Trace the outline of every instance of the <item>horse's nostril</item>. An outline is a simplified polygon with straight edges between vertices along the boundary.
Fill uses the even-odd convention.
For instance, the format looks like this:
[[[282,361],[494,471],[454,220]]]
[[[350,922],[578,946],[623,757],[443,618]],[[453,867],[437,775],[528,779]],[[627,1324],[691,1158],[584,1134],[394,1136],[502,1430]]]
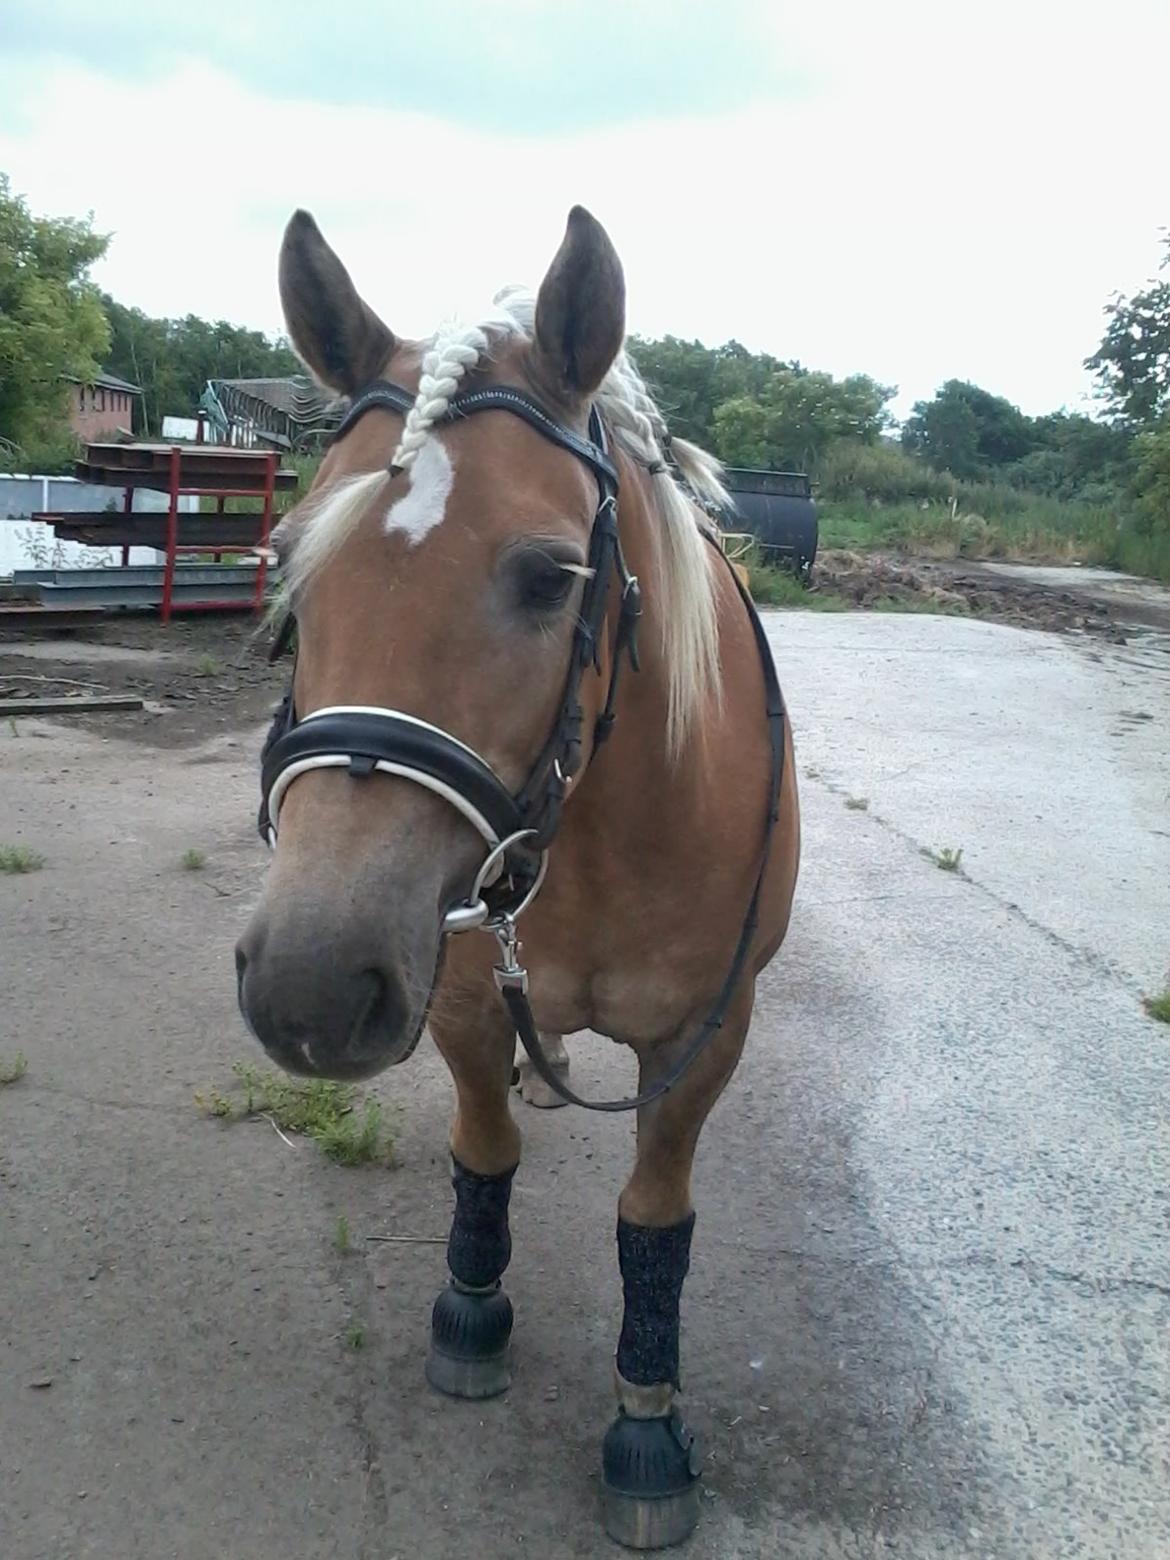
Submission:
[[[247,966],[247,957],[244,952],[242,946],[237,945],[235,952],[235,964],[237,976],[237,983],[242,985]]]
[[[387,995],[387,984],[382,972],[375,968],[369,968],[362,972],[359,979],[366,992],[364,1003],[357,1020],[358,1024],[376,1020],[378,1012],[385,1007]]]
[[[364,998],[355,1022],[355,1031],[381,1027],[386,1021],[389,996],[387,980],[379,969],[370,968],[362,972],[359,979],[364,992]]]
[[[398,984],[376,968],[367,968],[359,978],[366,994],[356,1017],[351,1035],[351,1047],[356,1050],[365,1050],[371,1047],[385,1044],[387,1036],[397,1035],[404,1026],[407,1018],[405,1002]]]

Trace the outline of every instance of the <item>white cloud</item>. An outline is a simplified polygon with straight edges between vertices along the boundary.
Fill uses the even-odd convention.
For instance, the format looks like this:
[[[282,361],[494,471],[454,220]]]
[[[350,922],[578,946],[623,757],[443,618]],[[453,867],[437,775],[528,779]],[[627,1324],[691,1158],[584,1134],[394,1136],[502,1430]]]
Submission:
[[[157,314],[199,313],[273,329],[280,323],[274,269],[282,226],[295,205],[311,208],[371,302],[400,333],[426,333],[452,306],[473,307],[506,281],[538,282],[559,240],[568,206],[580,200],[606,224],[626,264],[632,329],[741,342],[839,373],[862,370],[901,387],[899,410],[949,376],[970,378],[1036,412],[1079,400],[1088,384],[1079,364],[1100,338],[1102,306],[1112,289],[1139,286],[1155,264],[1158,226],[1166,221],[1160,68],[1170,53],[1170,8],[1125,0],[1106,9],[990,1],[959,23],[947,8],[908,1],[891,9],[835,4],[785,15],[775,39],[819,85],[815,92],[717,118],[629,123],[630,104],[615,104],[613,129],[538,139],[479,133],[433,118],[384,110],[274,103],[193,61],[170,77],[127,86],[64,64],[5,82],[7,126],[0,129],[0,163],[37,211],[94,213],[116,236],[98,277],[118,298]]]

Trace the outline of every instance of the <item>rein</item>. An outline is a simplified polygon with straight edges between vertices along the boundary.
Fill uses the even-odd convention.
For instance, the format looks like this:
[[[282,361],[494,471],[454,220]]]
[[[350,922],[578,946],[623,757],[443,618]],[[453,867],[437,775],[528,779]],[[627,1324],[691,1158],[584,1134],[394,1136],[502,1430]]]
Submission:
[[[589,1102],[559,1080],[542,1048],[528,997],[528,973],[520,962],[516,920],[538,894],[570,784],[610,735],[615,721],[619,674],[625,659],[638,671],[637,632],[642,610],[639,583],[626,567],[617,527],[618,476],[596,406],[590,409],[588,440],[557,423],[534,398],[510,386],[488,386],[454,395],[437,423],[449,424],[483,410],[506,410],[587,465],[597,478],[599,493],[589,544],[589,574],[573,638],[562,701],[551,731],[522,789],[513,795],[480,755],[441,728],[399,711],[367,706],[331,706],[298,719],[291,690],[281,706],[262,753],[260,835],[272,849],[277,844],[280,804],[297,776],[318,768],[342,768],[359,780],[379,772],[411,780],[447,800],[477,831],[489,849],[466,900],[448,909],[443,920],[444,936],[477,928],[494,932],[502,954],[494,976],[521,1042],[540,1078],[567,1102],[592,1110],[611,1112],[640,1108],[668,1092],[701,1054],[724,1021],[751,950],[778,812],[783,767],[785,710],[770,648],[750,595],[727,564],[752,624],[764,676],[771,751],[770,780],[759,867],[732,961],[713,1007],[693,1039],[667,1073],[639,1095],[622,1100]],[[589,667],[601,675],[601,643],[613,575],[622,589],[606,703],[595,723],[588,758],[584,752],[581,683]],[[368,410],[380,408],[407,415],[416,397],[401,386],[379,379],[356,396],[330,442],[337,442]],[[278,633],[272,659],[286,647],[292,624],[291,613]]]

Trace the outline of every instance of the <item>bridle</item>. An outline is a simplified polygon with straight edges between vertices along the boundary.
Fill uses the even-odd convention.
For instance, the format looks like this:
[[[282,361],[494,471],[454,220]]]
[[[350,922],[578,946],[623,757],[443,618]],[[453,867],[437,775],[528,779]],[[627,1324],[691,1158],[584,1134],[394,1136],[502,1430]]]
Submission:
[[[621,585],[621,606],[606,705],[592,732],[590,757],[611,733],[621,665],[626,657],[637,667],[637,624],[642,611],[639,584],[626,565],[618,536],[616,513],[618,476],[607,449],[604,429],[596,409],[591,410],[588,440],[555,422],[526,392],[508,386],[491,386],[455,394],[440,422],[451,423],[483,410],[507,410],[588,465],[598,481],[599,497],[591,532],[586,583],[574,632],[565,687],[551,732],[524,785],[514,795],[479,754],[441,728],[399,711],[363,706],[329,707],[298,719],[290,699],[284,728],[264,751],[260,833],[275,846],[280,806],[291,782],[314,768],[343,768],[357,778],[378,772],[413,780],[454,806],[479,833],[489,852],[468,898],[446,911],[445,934],[483,927],[505,915],[518,916],[536,894],[543,876],[547,849],[557,829],[568,789],[585,761],[580,687],[586,670],[601,668],[601,638],[614,571]],[[407,414],[415,399],[409,390],[378,380],[357,396],[332,439],[339,440],[369,409],[384,408]]]
[[[750,951],[777,812],[783,761],[784,707],[767,641],[750,597],[732,572],[752,621],[764,671],[772,749],[772,770],[762,858],[733,963],[710,1016],[670,1072],[636,1098],[595,1103],[580,1098],[557,1077],[541,1046],[528,999],[528,976],[520,961],[515,922],[538,894],[569,788],[613,731],[620,672],[626,660],[638,670],[637,631],[642,609],[638,579],[627,569],[617,529],[618,473],[609,455],[604,426],[596,407],[590,408],[587,439],[560,424],[529,394],[513,386],[491,385],[454,394],[438,422],[448,425],[485,410],[505,410],[590,467],[600,492],[590,535],[587,577],[574,631],[562,700],[548,737],[523,786],[513,794],[481,755],[441,728],[397,710],[366,706],[331,706],[298,718],[291,690],[283,702],[262,753],[260,834],[275,849],[281,804],[294,779],[315,769],[337,768],[360,780],[378,773],[410,780],[445,800],[477,830],[488,850],[467,896],[446,910],[442,928],[444,936],[481,928],[494,932],[502,953],[494,975],[526,1051],[542,1079],[568,1102],[605,1111],[634,1109],[666,1092],[693,1062],[722,1023]],[[606,700],[586,750],[581,685],[588,668],[600,674],[602,637],[614,575],[621,591]],[[357,395],[330,442],[337,442],[369,409],[382,408],[406,415],[416,400],[412,391],[380,379]],[[288,641],[289,617],[274,646],[274,659]]]

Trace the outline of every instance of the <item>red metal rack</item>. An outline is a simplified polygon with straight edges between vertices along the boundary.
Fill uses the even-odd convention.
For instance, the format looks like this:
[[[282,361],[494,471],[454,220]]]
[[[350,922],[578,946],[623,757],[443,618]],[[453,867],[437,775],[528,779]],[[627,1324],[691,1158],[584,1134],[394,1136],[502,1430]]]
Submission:
[[[179,544],[178,539],[179,512],[178,501],[181,496],[215,497],[221,514],[228,497],[258,497],[256,488],[182,485],[183,446],[175,445],[170,448],[169,467],[169,502],[167,514],[166,546],[161,613],[162,623],[169,623],[172,613],[175,568],[178,555],[208,552],[207,544]],[[259,495],[263,502],[257,539],[250,544],[218,544],[215,550],[216,562],[225,553],[257,554],[257,565],[253,607],[257,612],[262,608],[267,571],[267,549],[271,531],[278,460],[276,452],[265,452],[264,483]],[[208,600],[184,605],[190,610],[238,610],[238,601]]]

